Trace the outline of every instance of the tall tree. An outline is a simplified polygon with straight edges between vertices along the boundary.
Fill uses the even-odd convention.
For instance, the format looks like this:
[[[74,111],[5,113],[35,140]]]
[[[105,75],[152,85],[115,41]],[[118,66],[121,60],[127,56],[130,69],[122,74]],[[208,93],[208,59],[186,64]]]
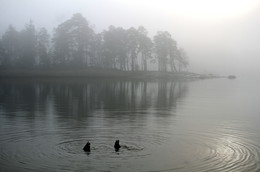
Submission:
[[[94,66],[100,67],[104,67],[103,49],[102,45],[103,46],[102,34],[98,33],[100,34],[95,34],[93,37],[93,39],[91,43],[90,50],[90,57],[93,57],[90,60],[90,64],[92,64]]]
[[[141,53],[141,65],[143,70],[146,71],[147,71],[147,59],[151,58],[152,49],[153,45],[152,41],[147,35],[148,33],[146,29],[142,26],[141,25],[138,29],[139,36],[138,37],[139,47],[138,52]]]
[[[188,57],[184,49],[182,48],[180,48],[176,51],[178,52],[178,56],[179,68],[179,72],[182,71],[183,68],[187,68],[188,64],[189,66]]]
[[[4,47],[3,46],[2,39],[0,39],[0,67],[3,67],[4,59],[6,57],[6,53]]]
[[[131,27],[131,28],[127,30],[127,46],[129,54],[131,61],[131,71],[134,71],[138,69],[138,65],[136,61],[137,57],[137,55],[139,47],[139,39],[138,41],[139,34],[137,30],[135,28]]]
[[[169,56],[169,63],[171,71],[172,72],[177,72],[176,62],[179,61],[179,52],[177,48],[177,44],[175,40],[171,39],[168,40]]]
[[[170,39],[171,35],[167,32],[166,31],[164,32],[160,31],[156,33],[158,34],[154,36],[155,50],[156,55],[158,60],[158,70],[161,71],[167,71],[167,57],[169,53],[168,44],[168,39]]]
[[[114,26],[110,26],[108,30],[103,32],[103,38],[104,42],[103,45],[104,53],[103,51],[104,59],[104,63],[106,67],[111,68],[115,68],[116,66],[116,44],[118,44],[116,39],[114,35],[116,28]]]
[[[113,26],[110,26],[108,31],[104,31],[103,33],[103,37],[104,43],[103,43],[105,62],[106,66],[112,68],[118,68],[122,70],[127,70],[127,58],[126,60],[127,54],[127,46],[126,48],[127,39],[126,30],[120,27],[117,28]]]
[[[173,39],[172,38],[170,33],[166,31],[163,32],[159,31],[154,37],[155,48],[155,52],[158,60],[158,70],[161,71],[167,71],[167,67],[168,61],[170,62],[171,70],[173,71],[177,71],[176,69],[175,62],[177,46],[176,44],[177,44],[175,40]]]
[[[88,66],[89,64],[90,44],[92,40],[94,33],[94,31],[90,28],[88,23],[87,21],[81,14],[77,13],[72,16],[72,18],[66,21],[59,25],[55,32],[53,40],[54,43],[55,61],[58,64],[66,64],[66,65],[70,64],[78,66]]]
[[[23,67],[31,67],[35,64],[36,52],[37,39],[35,27],[32,21],[30,21],[27,25],[26,23],[25,29],[21,31],[20,35],[20,41],[19,43],[21,48],[21,52],[20,63]]]
[[[17,62],[18,57],[19,59],[19,48],[20,48],[18,43],[19,39],[19,34],[12,25],[9,25],[8,29],[7,30],[2,37],[2,42],[1,40],[2,48],[2,56],[1,65],[6,67],[15,65]]]
[[[126,30],[120,27],[119,26],[116,30],[115,36],[118,43],[115,48],[116,48],[116,59],[119,66],[119,69],[122,70],[127,70],[128,68],[127,51],[127,34]]]
[[[48,52],[49,50],[50,36],[45,28],[41,28],[37,35],[37,52],[39,60],[37,61],[39,61],[39,65],[42,66],[46,67],[50,65],[50,58]]]

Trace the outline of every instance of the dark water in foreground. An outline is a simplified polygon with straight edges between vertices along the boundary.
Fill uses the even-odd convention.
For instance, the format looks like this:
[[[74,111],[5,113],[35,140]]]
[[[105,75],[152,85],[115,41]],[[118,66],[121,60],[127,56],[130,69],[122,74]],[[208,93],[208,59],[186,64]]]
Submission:
[[[196,171],[200,172],[207,171],[260,171],[260,129],[259,125],[260,117],[260,83],[235,80],[220,79],[189,82],[177,82],[155,81],[151,82],[95,80],[67,80],[0,80],[0,171],[121,171],[138,171],[142,172],[151,171]],[[116,139],[120,139],[122,147],[118,153],[114,151],[113,144]],[[82,149],[87,141],[91,142],[91,151],[88,155]]]

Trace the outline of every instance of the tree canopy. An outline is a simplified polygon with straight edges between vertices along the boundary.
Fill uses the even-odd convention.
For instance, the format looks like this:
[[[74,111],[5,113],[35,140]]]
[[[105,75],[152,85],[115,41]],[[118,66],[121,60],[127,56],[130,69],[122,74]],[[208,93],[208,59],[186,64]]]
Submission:
[[[45,28],[36,29],[32,21],[26,24],[24,30],[17,31],[11,24],[0,40],[0,68],[18,67],[29,68],[40,68],[63,67],[67,68],[71,67],[84,68],[93,67],[109,69],[115,69],[125,71],[145,71],[149,70],[149,64],[154,63],[158,64],[158,71],[170,71],[174,72],[181,71],[188,66],[188,59],[184,49],[178,47],[177,43],[169,32],[165,31],[158,31],[156,35],[152,39],[148,36],[148,32],[142,25],[137,28],[131,27],[128,29],[112,26],[100,33],[96,33],[87,20],[81,14],[76,13],[69,19],[58,25],[54,31],[52,37]]]

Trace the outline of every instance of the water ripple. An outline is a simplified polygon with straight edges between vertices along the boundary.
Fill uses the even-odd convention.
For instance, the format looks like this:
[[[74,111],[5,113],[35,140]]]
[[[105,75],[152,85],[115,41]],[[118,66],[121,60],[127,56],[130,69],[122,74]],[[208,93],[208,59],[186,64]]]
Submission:
[[[105,171],[194,171],[202,172],[207,171],[219,171],[223,172],[228,171],[260,171],[260,139],[257,132],[253,132],[249,129],[243,130],[242,127],[234,126],[220,125],[212,130],[195,131],[197,130],[187,131],[185,134],[179,130],[167,129],[162,127],[160,131],[141,128],[142,132],[138,132],[140,128],[122,127],[114,128],[92,126],[83,131],[85,128],[79,127],[72,128],[63,126],[54,130],[49,130],[43,127],[37,130],[27,129],[10,131],[5,128],[1,128],[7,132],[1,132],[0,145],[1,143],[0,156],[0,167],[5,171],[35,171],[45,171],[51,169],[65,171],[70,171],[76,169],[82,170]],[[113,146],[114,140],[118,138],[113,135],[117,131],[116,136],[122,138],[120,142],[122,146],[119,152],[115,152]],[[91,152],[88,154],[81,150],[88,140],[91,142]],[[67,164],[73,164],[71,167]]]
[[[186,158],[186,162],[185,169],[192,169],[192,171],[201,171],[199,172],[208,171],[219,171],[223,172],[228,171],[260,171],[259,156],[260,148],[259,142],[249,138],[247,138],[240,132],[240,134],[236,135],[226,128],[222,129],[215,132],[194,133],[193,132],[191,138],[185,142],[189,144],[184,147],[189,149],[186,152],[186,156],[194,158]]]

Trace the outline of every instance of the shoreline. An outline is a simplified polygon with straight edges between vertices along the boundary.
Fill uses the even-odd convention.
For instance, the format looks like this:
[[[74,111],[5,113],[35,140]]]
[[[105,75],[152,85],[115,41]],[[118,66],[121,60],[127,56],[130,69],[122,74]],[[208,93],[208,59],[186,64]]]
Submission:
[[[9,69],[3,70],[4,69],[0,70],[0,78],[107,78],[130,79],[138,79],[142,80],[149,79],[176,79],[187,80],[200,79],[204,79],[223,78],[223,77],[215,75],[197,74],[198,73],[186,72],[170,72],[148,71],[126,71],[107,69],[51,69]]]

